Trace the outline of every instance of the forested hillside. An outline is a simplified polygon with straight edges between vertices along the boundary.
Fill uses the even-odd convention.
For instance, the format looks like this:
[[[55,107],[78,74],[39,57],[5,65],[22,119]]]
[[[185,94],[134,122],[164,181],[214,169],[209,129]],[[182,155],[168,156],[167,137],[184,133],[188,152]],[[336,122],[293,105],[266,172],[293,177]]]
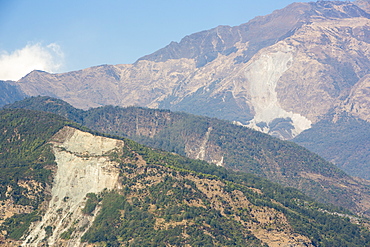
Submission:
[[[21,110],[2,110],[0,114],[0,164],[1,170],[0,175],[1,225],[1,229],[6,231],[6,237],[13,239],[19,239],[27,229],[32,222],[39,220],[45,208],[44,202],[50,198],[47,188],[51,186],[52,182],[52,174],[56,167],[54,157],[47,142],[53,135],[67,123],[67,120],[59,116],[40,112]]]
[[[204,160],[233,170],[251,173],[278,183],[296,188],[324,203],[330,203],[347,208],[354,212],[362,214],[368,214],[367,202],[370,202],[370,191],[366,181],[359,181],[349,176],[329,162],[301,147],[293,143],[277,139],[265,134],[221,120],[182,113],[151,109],[132,107],[125,108],[109,106],[91,109],[87,111],[76,109],[64,101],[47,97],[33,97],[6,107],[26,108],[53,112],[69,118],[97,131],[128,137],[146,145],[187,156],[191,158]]]
[[[370,241],[370,232],[361,226],[365,219],[350,216],[348,212],[330,206],[317,203],[297,190],[290,188],[286,188],[250,174],[235,172],[198,160],[193,160],[174,154],[149,148],[124,138],[114,139],[86,130],[56,115],[20,109],[12,110],[0,110],[2,138],[0,144],[2,166],[7,172],[7,176],[1,177],[2,195],[2,219],[0,223],[3,236],[1,244],[10,246],[31,245],[79,246],[85,242],[98,246],[197,246],[274,246],[278,244],[285,246],[366,246]],[[113,189],[103,189],[99,192],[76,195],[71,194],[58,199],[55,188],[59,183],[60,173],[66,165],[71,168],[65,170],[64,177],[75,176],[75,169],[79,161],[84,162],[90,166],[95,166],[94,160],[111,165],[109,174],[118,174]],[[82,206],[72,209],[73,200],[81,199]],[[73,191],[74,181],[70,182],[65,192]],[[90,188],[75,188],[81,192]],[[55,211],[54,217],[44,219]],[[60,208],[53,208],[56,202]],[[109,148],[110,143],[117,143]]]

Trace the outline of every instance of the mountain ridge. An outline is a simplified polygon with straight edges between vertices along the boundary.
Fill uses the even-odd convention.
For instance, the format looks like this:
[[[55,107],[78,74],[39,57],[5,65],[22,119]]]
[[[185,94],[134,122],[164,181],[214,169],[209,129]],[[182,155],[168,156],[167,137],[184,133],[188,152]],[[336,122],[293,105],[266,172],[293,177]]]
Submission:
[[[132,65],[105,65],[74,72],[51,75],[43,73],[33,72],[16,83],[29,96],[47,95],[64,99],[75,106],[84,109],[110,104],[124,106],[135,105],[156,108],[163,108],[237,121],[264,132],[286,139],[290,139],[307,129],[323,115],[347,98],[352,87],[362,78],[366,76],[370,62],[368,58],[368,34],[369,14],[354,4],[347,2],[320,1],[315,3],[296,3],[263,17],[258,17],[245,24],[234,27],[221,26],[217,28],[187,36],[179,43],[172,43],[165,48],[140,59]],[[274,119],[284,120],[284,130],[272,128]],[[366,96],[362,93],[361,98],[368,102]],[[310,92],[305,96],[302,92]]]
[[[368,206],[370,202],[370,194],[368,190],[369,181],[351,177],[328,162],[293,143],[280,140],[259,132],[216,119],[165,110],[161,110],[132,107],[124,108],[109,106],[84,111],[75,108],[61,100],[45,97],[34,97],[10,105],[5,108],[24,108],[55,113],[68,118],[97,131],[126,137],[152,147],[180,154],[195,159],[199,159],[235,170],[251,173],[286,186],[290,186],[302,190],[308,195],[315,198],[319,201],[339,205],[361,214],[367,214]]]

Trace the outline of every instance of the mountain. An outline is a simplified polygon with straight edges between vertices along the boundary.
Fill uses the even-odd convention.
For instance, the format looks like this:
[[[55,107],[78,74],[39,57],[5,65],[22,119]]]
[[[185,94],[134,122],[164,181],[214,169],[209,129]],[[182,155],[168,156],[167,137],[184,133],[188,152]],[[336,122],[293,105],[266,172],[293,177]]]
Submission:
[[[127,139],[115,138],[92,132],[56,115],[20,109],[12,110],[0,110],[0,158],[2,170],[0,188],[1,211],[2,217],[0,222],[2,246],[177,246],[366,246],[370,241],[370,232],[363,227],[366,220],[349,214],[339,209],[316,203],[295,189],[282,187],[252,175],[228,171],[224,168],[146,147]]]
[[[368,0],[358,0],[354,1],[355,4],[359,6],[367,12],[370,13],[370,1]]]
[[[346,116],[362,123],[355,128],[369,124],[369,100],[370,36],[370,3],[366,0],[359,0],[354,2],[342,1],[321,1],[306,3],[294,3],[269,15],[257,17],[242,25],[233,27],[222,26],[186,36],[179,42],[172,42],[166,47],[139,59],[133,64],[105,65],[59,74],[51,74],[41,71],[34,71],[15,83],[17,92],[30,96],[45,95],[63,99],[75,107],[83,109],[107,105],[148,107],[180,111],[233,121],[280,138],[293,140],[331,161],[352,175],[369,178],[369,175],[361,171],[363,167],[368,167],[367,158],[370,154],[366,141],[355,144],[363,148],[352,157],[343,156],[354,147],[344,139],[351,127],[344,129],[339,133],[335,129],[338,116]],[[342,135],[343,142],[339,145],[318,135],[322,130],[313,131],[321,126],[320,121],[326,121],[332,131],[326,136]],[[336,116],[328,121],[334,111]],[[301,133],[309,137],[299,137]],[[315,143],[319,138],[323,143]],[[333,150],[329,153],[327,147]]]
[[[331,203],[348,209],[355,213],[363,215],[369,215],[370,192],[369,181],[363,180],[349,176],[330,163],[296,144],[278,139],[251,129],[235,125],[223,120],[193,115],[181,112],[171,112],[167,110],[163,110],[134,107],[125,108],[109,106],[97,108],[92,108],[86,111],[80,110],[61,100],[48,97],[33,97],[5,106],[5,108],[22,108],[56,113],[97,131],[126,137],[152,147],[180,154],[190,158],[203,160],[230,169],[254,174],[285,186],[293,187],[323,203]]]
[[[0,81],[0,106],[1,106],[18,101],[24,99],[27,95],[22,92],[17,86],[14,81]]]
[[[343,111],[355,112],[350,106],[361,99],[365,105],[369,98],[363,92],[370,65],[369,54],[369,14],[354,3],[342,2],[319,1],[308,3],[294,3],[269,15],[255,18],[247,23],[236,27],[222,26],[187,36],[178,43],[174,42],[154,53],[143,57],[133,64],[127,65],[104,65],[61,74],[51,74],[40,71],[34,71],[17,82],[21,90],[29,96],[46,95],[60,98],[79,108],[85,109],[109,104],[123,106],[133,105],[184,111],[196,114],[236,121],[274,135],[287,139],[294,137],[315,123],[332,108],[342,105]],[[365,114],[359,114],[360,119],[368,120]]]

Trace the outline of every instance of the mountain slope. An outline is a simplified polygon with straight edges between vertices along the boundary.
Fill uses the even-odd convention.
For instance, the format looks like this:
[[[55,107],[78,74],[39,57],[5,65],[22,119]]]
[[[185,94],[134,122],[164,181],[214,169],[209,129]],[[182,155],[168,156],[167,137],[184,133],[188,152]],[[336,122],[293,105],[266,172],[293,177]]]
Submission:
[[[0,81],[0,107],[4,105],[12,103],[16,101],[24,99],[26,96],[15,84],[14,82],[10,81]]]
[[[346,115],[328,115],[326,118],[313,125],[311,129],[304,131],[300,135],[293,139],[294,142],[309,149],[335,164],[343,170],[350,174],[367,179],[370,179],[370,165],[369,161],[370,153],[369,154],[370,146],[370,123],[354,117]]]
[[[354,3],[363,9],[367,12],[370,13],[370,1],[368,0],[358,0],[354,1]]]
[[[308,3],[295,3],[264,17],[259,17],[237,27],[220,26],[216,28],[187,36],[179,43],[174,42],[162,49],[140,59],[136,63],[129,65],[106,65],[60,74],[51,74],[35,71],[16,82],[26,95],[47,95],[63,99],[76,107],[85,109],[109,104],[123,106],[134,105],[183,111],[240,122],[256,129],[288,140],[308,128],[334,107],[343,105],[343,111],[360,100],[362,104],[368,104],[368,96],[351,93],[357,87],[361,93],[362,82],[369,72],[369,37],[370,15],[358,6],[350,2],[328,1],[320,1]],[[360,119],[368,120],[364,114],[359,114]],[[281,123],[278,127],[274,124],[277,120]]]
[[[341,135],[341,144],[337,145],[328,139],[323,139],[319,134],[322,130],[312,130],[299,137],[302,132],[322,125],[318,123],[332,113],[357,118],[352,123],[367,121],[355,128],[366,125],[370,120],[369,80],[370,56],[370,24],[369,15],[370,3],[366,0],[359,0],[352,3],[347,1],[320,1],[308,3],[295,3],[262,17],[257,17],[247,23],[234,27],[222,26],[187,36],[178,43],[174,42],[162,49],[142,58],[130,65],[104,65],[61,74],[51,74],[36,70],[10,86],[3,87],[0,96],[0,104],[13,102],[14,90],[25,95],[46,95],[63,99],[75,106],[84,109],[106,105],[133,106],[168,109],[234,121],[282,139],[291,139],[297,137],[296,141],[329,160],[352,175],[368,178],[367,174],[361,172],[362,168],[367,169],[367,162],[370,152],[365,139],[355,144],[362,149],[353,157],[344,156],[349,150],[353,150],[353,145],[344,139],[351,126],[338,133],[335,122],[329,127],[332,135]],[[309,132],[314,142],[300,142]],[[358,129],[360,133],[366,131]]]
[[[74,124],[54,115],[44,113],[17,109],[0,111],[2,137],[1,144],[1,160],[13,159],[8,168],[15,168],[16,163],[26,156],[29,162],[23,166],[31,173],[18,173],[9,169],[9,179],[17,175],[17,179],[9,181],[2,178],[1,185],[6,188],[6,193],[2,195],[2,208],[7,213],[12,206],[15,213],[3,215],[1,244],[5,246],[29,246],[44,245],[67,246],[99,246],[103,245],[118,246],[159,246],[227,246],[231,245],[248,246],[364,246],[370,241],[370,232],[349,221],[359,222],[360,219],[316,203],[296,190],[282,187],[251,175],[230,172],[222,168],[199,161],[192,160],[176,155],[147,148],[127,139],[116,139],[93,134],[76,128]],[[34,194],[45,195],[38,203],[34,203]],[[46,176],[34,176],[35,171],[48,171]],[[16,191],[18,187],[22,188],[20,193]],[[23,200],[14,201],[17,196]]]
[[[182,113],[133,107],[123,108],[109,106],[82,111],[74,108],[66,102],[48,97],[34,97],[6,106],[10,108],[23,108],[46,111],[59,114],[73,119],[90,128],[98,131],[126,137],[133,139],[143,144],[184,155],[194,159],[199,159],[238,171],[248,172],[281,184],[299,189],[316,200],[341,206],[359,214],[368,214],[370,199],[369,182],[350,177],[333,165],[305,149],[296,145],[247,128],[235,125],[225,121]]]
[[[213,29],[197,33],[184,37],[179,43],[173,42],[164,48],[141,58],[137,61],[145,60],[159,62],[165,62],[172,59],[182,59],[180,58],[195,59],[197,67],[201,67],[214,60],[220,55],[230,55],[238,50],[234,45],[238,43],[248,43],[248,50],[243,52],[243,56],[237,57],[235,61],[239,63],[246,62],[250,59],[262,48],[275,44],[277,40],[280,40],[288,36],[291,31],[298,28],[303,24],[306,14],[304,11],[309,9],[309,6],[305,6],[301,3],[296,3],[291,5],[289,9],[285,9],[280,11],[276,11],[270,15],[261,17],[257,17],[249,22],[236,27],[224,26],[219,26]],[[282,22],[286,25],[281,25]]]

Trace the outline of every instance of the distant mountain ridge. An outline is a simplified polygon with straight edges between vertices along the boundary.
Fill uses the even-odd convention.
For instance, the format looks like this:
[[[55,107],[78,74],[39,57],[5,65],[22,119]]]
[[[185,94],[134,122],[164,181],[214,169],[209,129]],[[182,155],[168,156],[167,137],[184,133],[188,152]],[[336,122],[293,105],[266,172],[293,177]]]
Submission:
[[[26,96],[17,86],[14,81],[0,81],[0,106],[6,105],[7,104],[12,103],[16,101],[24,99]]]
[[[257,17],[247,23],[237,26],[232,27],[228,26],[219,26],[213,29],[192,34],[185,37],[178,43],[173,41],[167,46],[149,55],[142,57],[137,61],[144,60],[159,62],[165,62],[171,59],[179,59],[183,58],[194,59],[197,61],[197,67],[201,67],[217,58],[218,55],[229,55],[237,50],[235,43],[248,43],[249,46],[243,57],[238,57],[234,62],[247,62],[261,49],[274,44],[290,36],[297,30],[309,22],[311,18],[324,18],[331,19],[365,17],[369,19],[370,15],[356,5],[348,3],[343,7],[343,2],[337,1],[317,1],[319,2],[301,3],[294,3],[283,9],[274,11],[271,15]]]
[[[334,112],[338,116],[348,116],[369,123],[370,119],[370,79],[370,33],[369,0],[353,1],[321,1],[306,3],[294,3],[269,15],[255,18],[247,23],[235,27],[223,26],[186,36],[179,43],[173,42],[162,49],[141,58],[133,64],[125,65],[105,65],[59,74],[51,74],[39,71],[32,72],[17,82],[12,82],[11,90],[16,90],[21,95],[33,96],[46,95],[62,99],[78,108],[85,109],[107,105],[132,106],[167,109],[229,120],[255,129],[283,139],[293,139],[299,141],[299,136],[302,132],[311,128]],[[368,175],[359,174],[361,169],[346,166],[364,167],[370,165],[361,163],[369,154],[369,149],[358,153],[359,158],[328,157],[326,148],[312,150],[354,175],[368,178]],[[307,142],[307,138],[302,144],[309,148],[315,146],[314,142]],[[343,144],[337,151],[351,148]],[[315,135],[318,131],[311,131],[304,133]],[[333,127],[337,117],[333,117],[332,121]],[[318,136],[313,136],[310,140],[317,140]],[[4,100],[3,104],[11,102]]]
[[[369,14],[353,3],[345,2],[318,1],[309,3],[294,3],[267,16],[257,17],[245,24],[234,27],[222,26],[187,36],[178,43],[173,42],[166,47],[140,59],[132,65],[106,65],[89,68],[84,70],[52,75],[47,73],[34,71],[16,83],[24,93],[31,96],[46,95],[63,99],[76,107],[85,109],[109,104],[124,106],[133,105],[182,111],[235,121],[285,139],[290,139],[308,128],[331,109],[342,105],[342,111],[353,111],[347,106],[353,100],[363,99],[363,104],[368,104],[368,96],[360,94],[366,85],[357,82],[366,75],[370,66],[369,55]],[[358,117],[367,120],[366,115],[359,113]],[[276,127],[275,121],[282,123]]]

